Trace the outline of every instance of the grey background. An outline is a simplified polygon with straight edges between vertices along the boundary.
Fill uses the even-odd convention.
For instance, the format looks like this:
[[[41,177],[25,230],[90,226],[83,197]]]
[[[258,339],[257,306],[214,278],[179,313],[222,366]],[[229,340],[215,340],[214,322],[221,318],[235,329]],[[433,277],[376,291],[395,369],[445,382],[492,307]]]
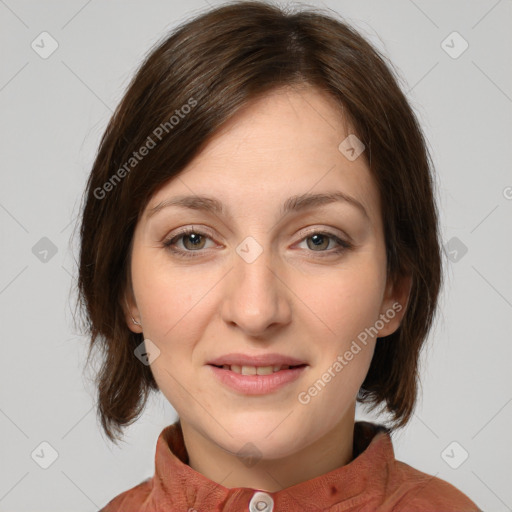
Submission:
[[[2,347],[0,367],[0,511],[96,511],[119,493],[153,475],[155,442],[161,430],[176,419],[175,412],[160,394],[152,398],[142,418],[126,431],[125,444],[117,447],[107,442],[95,417],[92,372],[83,370],[87,341],[74,330],[72,313],[77,248],[72,239],[80,197],[103,130],[140,60],[153,44],[179,22],[218,2],[198,0],[182,3],[167,1],[42,1],[0,0],[0,92],[1,126],[0,218],[2,249],[0,253],[0,308]],[[512,445],[510,435],[512,420],[511,344],[512,321],[512,248],[510,222],[512,210],[511,136],[512,128],[512,74],[510,65],[512,1],[330,1],[309,3],[329,7],[341,14],[389,56],[403,77],[403,86],[424,127],[438,172],[439,201],[448,268],[439,317],[422,360],[423,393],[410,426],[393,438],[397,458],[421,470],[447,480],[469,495],[483,510],[512,511]],[[56,51],[44,60],[30,45],[45,30],[59,43]],[[470,46],[457,59],[450,56],[440,44],[456,30]],[[34,451],[50,455],[38,445],[45,440],[59,455],[50,468],[42,469],[31,456]],[[463,41],[452,36],[447,41],[452,53],[460,51]],[[461,463],[464,449],[470,456],[456,469],[449,466]],[[359,410],[358,418],[369,417]]]

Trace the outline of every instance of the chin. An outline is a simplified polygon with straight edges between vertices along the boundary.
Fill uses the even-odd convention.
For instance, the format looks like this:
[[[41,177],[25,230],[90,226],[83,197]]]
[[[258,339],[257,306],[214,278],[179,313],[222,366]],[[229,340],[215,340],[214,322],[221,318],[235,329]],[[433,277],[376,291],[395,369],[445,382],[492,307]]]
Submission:
[[[225,429],[216,426],[214,441],[225,450],[240,457],[251,457],[269,459],[278,459],[286,457],[296,452],[299,447],[304,447],[304,440],[299,434],[304,435],[304,423],[293,425],[286,419],[286,415],[271,413],[265,414],[260,412],[258,413],[241,415],[231,421],[225,421],[221,424]],[[292,421],[296,422],[297,418]]]

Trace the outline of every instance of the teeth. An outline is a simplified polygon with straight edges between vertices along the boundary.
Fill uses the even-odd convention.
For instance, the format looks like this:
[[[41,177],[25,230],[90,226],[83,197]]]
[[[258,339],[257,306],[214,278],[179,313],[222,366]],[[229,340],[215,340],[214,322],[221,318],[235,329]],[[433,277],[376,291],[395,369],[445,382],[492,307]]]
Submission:
[[[241,370],[241,374],[244,375],[255,375],[257,374],[257,370],[256,367],[248,366],[242,366]]]
[[[274,371],[272,366],[268,366],[264,367],[257,367],[256,370],[257,375],[268,375],[273,373]]]
[[[227,365],[223,365],[222,368],[226,370],[230,370],[236,373],[244,375],[268,375],[281,370],[289,369],[289,365],[279,365],[260,367],[251,366]]]

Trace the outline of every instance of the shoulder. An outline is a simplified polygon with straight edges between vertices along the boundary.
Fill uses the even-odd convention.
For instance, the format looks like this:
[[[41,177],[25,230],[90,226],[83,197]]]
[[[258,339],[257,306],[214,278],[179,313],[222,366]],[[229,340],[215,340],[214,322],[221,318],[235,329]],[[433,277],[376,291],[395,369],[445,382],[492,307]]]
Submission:
[[[102,508],[99,512],[139,512],[141,507],[149,496],[152,488],[153,478],[149,478],[132,488],[120,494],[108,502],[106,506]]]
[[[480,512],[479,507],[467,496],[450,483],[432,475],[420,471],[403,462],[394,460],[391,466],[393,466],[388,484],[390,493],[388,496],[393,496],[394,510],[399,510],[416,511],[437,511],[442,510],[446,512]]]

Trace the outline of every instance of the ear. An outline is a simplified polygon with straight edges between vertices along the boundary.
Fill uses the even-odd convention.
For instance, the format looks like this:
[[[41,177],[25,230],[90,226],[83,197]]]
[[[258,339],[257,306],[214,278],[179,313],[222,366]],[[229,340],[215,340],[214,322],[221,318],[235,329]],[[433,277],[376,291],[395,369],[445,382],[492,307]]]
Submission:
[[[412,275],[407,275],[399,278],[395,281],[388,279],[388,281],[382,303],[379,319],[384,326],[379,331],[378,337],[384,337],[394,333],[399,327],[406,310],[412,285]]]
[[[143,331],[140,318],[140,314],[136,304],[134,296],[131,289],[126,291],[123,295],[122,307],[127,325],[130,330],[135,333],[142,333]]]

